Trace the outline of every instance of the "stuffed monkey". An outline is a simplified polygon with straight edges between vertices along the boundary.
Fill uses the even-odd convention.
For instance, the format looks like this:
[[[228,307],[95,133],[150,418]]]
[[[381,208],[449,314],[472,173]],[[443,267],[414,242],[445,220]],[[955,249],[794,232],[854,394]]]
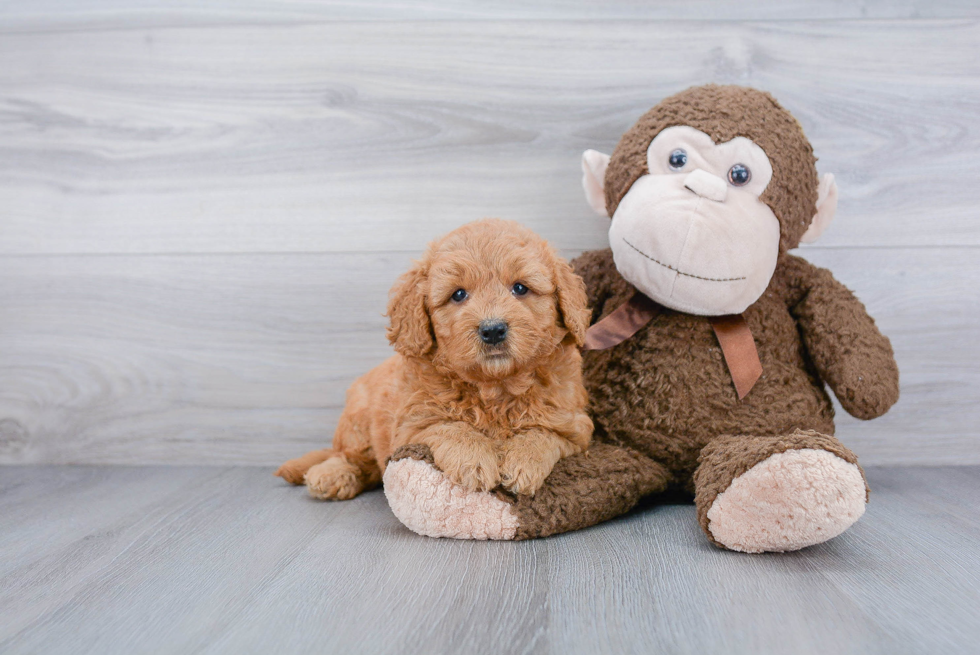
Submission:
[[[678,489],[692,494],[703,533],[715,546],[744,552],[789,551],[820,543],[841,534],[864,513],[868,490],[856,456],[835,437],[829,386],[845,410],[862,420],[882,416],[899,398],[898,370],[891,347],[859,300],[827,271],[787,252],[817,238],[834,216],[838,194],[832,175],[818,179],[813,151],[798,122],[767,93],[744,87],[710,85],[692,88],[661,101],[624,134],[611,157],[589,150],[583,156],[584,188],[591,207],[610,219],[609,249],[587,252],[572,263],[585,281],[593,314],[584,356],[584,374],[596,431],[590,451],[561,460],[535,496],[467,492],[450,484],[434,466],[424,447],[407,447],[394,454],[384,474],[385,492],[399,520],[421,534],[462,538],[527,539],[583,528],[629,511],[642,497]]]

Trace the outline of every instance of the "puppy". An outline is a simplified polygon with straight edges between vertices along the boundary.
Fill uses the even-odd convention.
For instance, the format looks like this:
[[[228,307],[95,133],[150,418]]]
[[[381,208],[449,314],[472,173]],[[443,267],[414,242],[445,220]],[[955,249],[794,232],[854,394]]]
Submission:
[[[285,462],[275,474],[294,484],[306,484],[312,496],[323,499],[347,499],[380,484],[385,463],[395,449],[406,444],[428,444],[436,465],[454,482],[470,490],[491,490],[501,485],[515,494],[535,494],[559,459],[586,450],[594,427],[585,410],[587,396],[582,381],[580,347],[589,323],[584,283],[546,241],[514,222],[488,218],[465,225],[430,244],[422,259],[398,280],[389,294],[387,337],[398,353],[356,381],[349,390],[331,447]]]

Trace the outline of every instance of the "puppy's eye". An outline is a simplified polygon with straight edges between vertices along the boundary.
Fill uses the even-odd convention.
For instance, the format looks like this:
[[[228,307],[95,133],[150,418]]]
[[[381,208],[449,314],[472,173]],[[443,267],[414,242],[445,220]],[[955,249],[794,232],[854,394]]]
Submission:
[[[461,288],[455,291],[451,296],[451,300],[457,303],[461,302],[467,298],[468,296],[467,292]]]
[[[729,182],[734,186],[743,186],[749,182],[751,178],[751,173],[748,167],[739,163],[732,166],[728,173]]]
[[[513,293],[518,296],[522,296],[528,293],[529,289],[524,285],[518,282],[513,285],[512,290]]]
[[[688,156],[685,150],[679,148],[671,152],[668,161],[669,167],[673,170],[680,170],[687,164]]]

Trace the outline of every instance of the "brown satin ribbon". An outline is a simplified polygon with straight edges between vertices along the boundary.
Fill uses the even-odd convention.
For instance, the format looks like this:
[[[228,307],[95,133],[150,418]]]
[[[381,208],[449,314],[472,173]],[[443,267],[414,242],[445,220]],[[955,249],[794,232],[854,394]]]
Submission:
[[[638,291],[629,300],[600,321],[588,328],[582,350],[604,350],[619,344],[633,336],[637,332],[659,314],[660,306],[647,296]]]
[[[763,370],[751,330],[741,314],[708,317],[720,345],[740,401],[749,393],[761,375]]]
[[[743,399],[751,390],[763,371],[751,330],[742,315],[727,315],[708,318],[721,347],[728,368],[734,382],[739,400]],[[583,350],[604,350],[619,344],[631,337],[660,313],[660,306],[638,290],[629,300],[587,330]]]

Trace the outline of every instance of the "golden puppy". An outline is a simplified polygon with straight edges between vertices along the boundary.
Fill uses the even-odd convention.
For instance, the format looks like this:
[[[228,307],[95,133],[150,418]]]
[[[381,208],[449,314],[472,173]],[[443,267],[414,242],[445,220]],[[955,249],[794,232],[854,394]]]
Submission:
[[[487,218],[464,226],[431,243],[422,259],[396,282],[389,296],[387,337],[398,353],[356,381],[349,390],[331,447],[284,463],[275,473],[295,485],[305,482],[314,498],[348,500],[364,490],[379,485],[387,459],[399,446],[416,443],[429,445],[436,465],[453,481],[471,490],[489,490],[501,485],[517,494],[534,494],[560,458],[586,450],[594,427],[585,410],[587,398],[581,375],[581,358],[576,346],[582,344],[590,318],[583,282],[545,240],[513,222]]]

